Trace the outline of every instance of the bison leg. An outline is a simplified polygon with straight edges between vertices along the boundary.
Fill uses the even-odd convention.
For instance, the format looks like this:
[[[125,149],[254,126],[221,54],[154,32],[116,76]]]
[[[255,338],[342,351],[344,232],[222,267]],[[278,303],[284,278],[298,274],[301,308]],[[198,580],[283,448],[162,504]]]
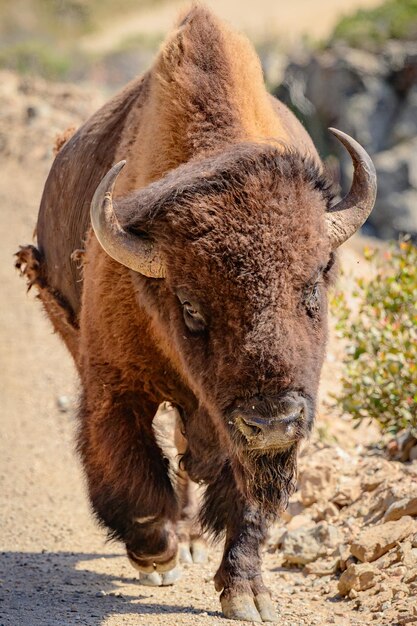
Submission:
[[[204,563],[207,559],[207,546],[198,517],[200,504],[197,484],[192,481],[189,477],[181,462],[180,462],[177,469],[177,490],[180,506],[180,518],[177,525],[177,534],[179,542],[179,557],[182,562],[187,563]],[[175,446],[180,457],[186,452],[187,446],[187,441],[182,432],[182,421],[177,411],[176,413],[175,440]]]
[[[220,601],[225,618],[256,622],[276,622],[278,618],[268,590],[263,581],[261,571],[261,549],[266,537],[267,527],[264,517],[258,508],[244,501],[237,489],[230,466],[226,465],[218,481],[208,486],[205,499],[204,516],[207,523],[218,532],[221,526],[226,527],[226,538],[223,558],[214,579],[216,590],[221,592]]]
[[[103,384],[101,388],[88,387],[88,397],[83,400],[80,413],[81,423],[79,434],[78,446],[84,465],[92,507],[99,520],[109,529],[110,536],[121,540],[125,543],[128,557],[132,565],[141,572],[144,584],[172,584],[178,575],[170,570],[176,567],[177,544],[176,526],[179,514],[177,499],[167,471],[168,462],[163,456],[154,436],[151,422],[158,406],[138,393],[126,393],[122,395],[112,395],[108,385]]]

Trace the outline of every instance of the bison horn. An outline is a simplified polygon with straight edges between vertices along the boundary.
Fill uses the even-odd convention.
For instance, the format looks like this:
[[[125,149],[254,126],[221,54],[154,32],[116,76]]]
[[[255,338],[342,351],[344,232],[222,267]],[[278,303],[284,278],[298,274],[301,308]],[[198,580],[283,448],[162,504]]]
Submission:
[[[326,217],[327,227],[332,249],[337,248],[355,233],[365,222],[372,210],[375,202],[377,185],[375,168],[370,157],[361,145],[348,135],[337,129],[328,128],[345,147],[348,151],[353,161],[354,173],[351,189],[344,198],[327,212]]]
[[[125,231],[121,226],[114,211],[112,195],[116,180],[126,161],[122,160],[112,167],[99,184],[92,200],[90,212],[92,226],[98,241],[107,254],[121,264],[145,276],[155,278],[163,278],[165,274],[164,266],[156,251],[152,241]]]

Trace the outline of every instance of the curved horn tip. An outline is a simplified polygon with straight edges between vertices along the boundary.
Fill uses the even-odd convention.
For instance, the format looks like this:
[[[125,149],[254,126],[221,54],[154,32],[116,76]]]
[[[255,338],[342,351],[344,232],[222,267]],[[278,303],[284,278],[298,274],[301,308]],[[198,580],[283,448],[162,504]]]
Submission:
[[[339,140],[349,153],[353,162],[354,172],[351,188],[347,195],[334,206],[329,209],[326,217],[330,239],[334,248],[342,244],[362,226],[371,212],[376,199],[377,181],[376,170],[371,158],[364,148],[355,140],[344,132],[334,128],[329,128],[330,132]]]
[[[347,148],[350,153],[353,147],[357,152],[366,154],[366,152],[362,145],[346,133],[338,129],[329,126],[328,130]],[[369,159],[369,155],[368,156]]]
[[[110,171],[114,175],[112,176],[117,177],[126,164],[127,161],[124,159],[113,165],[113,166]]]

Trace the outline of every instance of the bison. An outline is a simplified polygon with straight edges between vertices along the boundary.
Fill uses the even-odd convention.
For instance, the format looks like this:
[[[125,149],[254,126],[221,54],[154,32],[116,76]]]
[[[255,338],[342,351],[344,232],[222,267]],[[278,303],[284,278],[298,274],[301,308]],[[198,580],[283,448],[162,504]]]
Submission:
[[[46,181],[37,222],[37,246],[21,247],[16,264],[36,288],[48,316],[75,360],[81,383],[78,442],[93,511],[112,537],[124,541],[129,559],[147,583],[168,584],[174,581],[179,539],[186,540],[183,522],[191,517],[188,499],[175,492],[167,461],[154,435],[153,420],[160,403],[169,402],[177,412],[182,445],[181,467],[190,479],[205,486],[199,517],[203,527],[214,536],[225,536],[224,554],[214,580],[225,617],[253,621],[275,621],[275,609],[261,576],[261,549],[270,523],[286,505],[295,485],[297,449],[312,428],[326,340],[327,292],[335,273],[335,250],[362,226],[374,204],[376,189],[375,168],[362,146],[341,131],[330,129],[350,153],[354,168],[351,190],[338,202],[310,137],[288,109],[266,92],[258,58],[247,39],[230,30],[203,7],[193,7],[163,45],[151,69],[103,106],[60,148]]]

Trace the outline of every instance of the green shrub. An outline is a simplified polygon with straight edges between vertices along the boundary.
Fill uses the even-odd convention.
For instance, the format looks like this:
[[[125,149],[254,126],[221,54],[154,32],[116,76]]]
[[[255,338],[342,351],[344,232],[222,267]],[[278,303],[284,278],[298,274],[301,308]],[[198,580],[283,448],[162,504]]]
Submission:
[[[36,74],[52,80],[63,79],[66,75],[73,61],[72,57],[68,54],[58,50],[53,45],[36,40],[29,40],[8,46],[0,49],[0,67],[14,70],[24,74]]]
[[[332,304],[337,321],[337,328],[346,341],[345,371],[342,380],[342,389],[338,397],[345,412],[350,413],[355,420],[370,418],[376,420],[384,432],[394,434],[403,429],[417,432],[417,248],[405,239],[395,248],[383,254],[367,250],[366,257],[372,271],[372,277],[356,279],[356,288],[349,304],[344,293],[336,293]]]
[[[342,18],[336,26],[330,42],[341,40],[354,47],[366,48],[370,45],[374,47],[382,44],[389,39],[412,40],[417,39],[417,0],[387,0],[376,8],[366,10],[362,9],[351,15]]]

